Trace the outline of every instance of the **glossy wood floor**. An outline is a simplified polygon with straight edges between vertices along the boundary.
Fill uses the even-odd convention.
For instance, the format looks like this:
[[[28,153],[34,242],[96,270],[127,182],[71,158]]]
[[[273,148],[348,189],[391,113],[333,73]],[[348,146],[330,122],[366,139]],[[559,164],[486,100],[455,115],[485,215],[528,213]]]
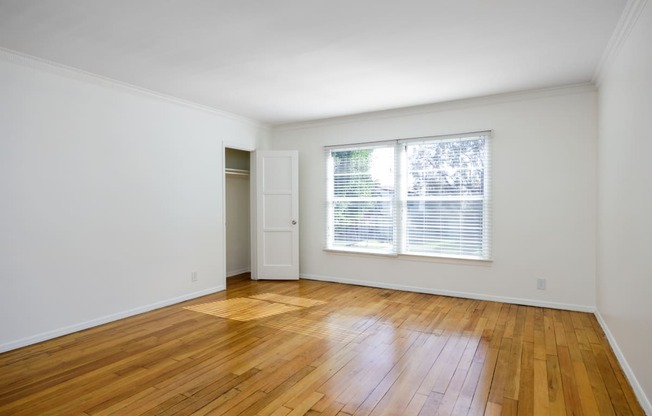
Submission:
[[[527,415],[639,415],[643,414],[595,318],[589,314],[302,280],[298,282],[252,282],[245,276],[230,279],[226,291],[0,355],[0,415],[353,415],[518,414]]]

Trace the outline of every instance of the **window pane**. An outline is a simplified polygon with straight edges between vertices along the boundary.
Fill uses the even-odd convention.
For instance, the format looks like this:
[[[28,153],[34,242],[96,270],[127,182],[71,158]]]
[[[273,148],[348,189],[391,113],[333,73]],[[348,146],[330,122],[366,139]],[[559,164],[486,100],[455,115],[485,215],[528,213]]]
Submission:
[[[377,249],[385,252],[391,249],[393,245],[393,224],[394,220],[393,205],[392,201],[340,201],[334,202],[333,208],[334,214],[333,247],[350,248]]]
[[[484,136],[449,140],[436,140],[417,143],[411,143],[406,146],[407,172],[405,198],[406,211],[404,215],[405,227],[404,245],[406,254],[417,254],[450,255],[468,257],[486,258],[488,253],[488,241],[485,209],[486,149]]]
[[[406,239],[406,252],[412,254],[446,254],[460,256],[482,257],[483,251],[483,201],[422,201],[412,200],[407,202]]]
[[[332,167],[330,182],[329,208],[330,224],[328,246],[332,248],[342,248],[354,250],[384,252],[394,251],[394,229],[395,219],[394,200],[395,196],[394,147],[384,148],[364,148],[349,150],[334,150],[330,152]]]
[[[482,196],[484,188],[484,162],[485,158],[484,139],[476,139],[474,140],[439,141],[415,144],[407,146],[408,174],[408,196],[444,196],[449,195]]]

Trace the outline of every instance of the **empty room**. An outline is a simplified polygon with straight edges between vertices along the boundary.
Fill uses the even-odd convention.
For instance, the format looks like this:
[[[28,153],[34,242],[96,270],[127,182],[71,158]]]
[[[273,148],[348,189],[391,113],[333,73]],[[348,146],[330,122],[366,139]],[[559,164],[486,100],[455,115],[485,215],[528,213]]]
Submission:
[[[474,415],[652,415],[652,184],[652,132],[645,123],[652,118],[652,4],[647,0],[402,1],[100,0],[0,0],[0,415],[259,415],[263,416]]]

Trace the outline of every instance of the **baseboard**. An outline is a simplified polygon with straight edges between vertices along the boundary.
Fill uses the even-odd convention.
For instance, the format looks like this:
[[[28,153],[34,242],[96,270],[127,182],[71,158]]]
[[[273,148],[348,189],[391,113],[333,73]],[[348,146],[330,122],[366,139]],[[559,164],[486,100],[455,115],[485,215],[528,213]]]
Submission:
[[[101,317],[96,319],[68,326],[6,343],[0,345],[0,353],[20,348],[62,336],[101,325],[107,323],[171,305],[210,294],[225,290],[225,284],[215,287],[169,299],[117,313]]]
[[[453,291],[411,286],[384,283],[380,282],[359,280],[302,274],[300,278],[305,279],[323,281],[364,286],[413,292],[472,299],[500,302],[514,304],[548,308],[593,313],[596,309],[592,306],[584,305],[568,304],[527,299],[496,296],[467,292]]]
[[[609,343],[633,390],[640,404],[647,415],[652,415],[652,404],[650,400],[646,395],[642,387],[638,381],[631,367],[626,359],[615,338],[611,332],[606,322],[598,310],[596,310],[595,315],[607,338]]]
[[[245,273],[249,273],[251,272],[251,268],[250,267],[247,267],[243,268],[225,272],[227,278]]]

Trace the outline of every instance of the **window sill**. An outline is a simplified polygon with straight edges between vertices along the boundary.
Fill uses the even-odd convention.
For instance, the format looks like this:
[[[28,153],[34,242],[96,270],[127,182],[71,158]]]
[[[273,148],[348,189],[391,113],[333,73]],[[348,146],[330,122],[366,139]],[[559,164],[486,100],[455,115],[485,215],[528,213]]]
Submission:
[[[346,250],[324,248],[324,252],[342,255],[360,256],[383,257],[396,258],[400,260],[429,262],[455,264],[462,264],[478,266],[489,266],[493,263],[493,259],[480,259],[450,256],[407,254],[385,253],[378,253],[362,251]]]
[[[352,255],[357,256],[362,255],[366,255],[376,257],[390,257],[395,258],[399,256],[395,253],[381,253],[368,251],[348,250],[338,249],[324,248],[323,251],[336,254]]]

